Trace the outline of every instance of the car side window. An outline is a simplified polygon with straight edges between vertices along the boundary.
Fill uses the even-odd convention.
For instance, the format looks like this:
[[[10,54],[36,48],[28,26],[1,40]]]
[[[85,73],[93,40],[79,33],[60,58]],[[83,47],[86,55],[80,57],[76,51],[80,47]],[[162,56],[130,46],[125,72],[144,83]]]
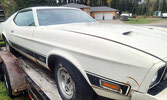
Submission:
[[[23,11],[18,13],[15,18],[14,21],[16,25],[21,26],[35,26],[33,15],[33,14],[32,10],[27,10],[29,11]]]

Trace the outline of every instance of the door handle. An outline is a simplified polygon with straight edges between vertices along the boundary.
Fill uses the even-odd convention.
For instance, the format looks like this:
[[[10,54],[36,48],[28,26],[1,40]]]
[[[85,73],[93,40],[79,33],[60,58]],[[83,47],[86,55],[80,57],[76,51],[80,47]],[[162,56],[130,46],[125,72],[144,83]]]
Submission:
[[[14,33],[14,30],[11,30],[11,33]]]

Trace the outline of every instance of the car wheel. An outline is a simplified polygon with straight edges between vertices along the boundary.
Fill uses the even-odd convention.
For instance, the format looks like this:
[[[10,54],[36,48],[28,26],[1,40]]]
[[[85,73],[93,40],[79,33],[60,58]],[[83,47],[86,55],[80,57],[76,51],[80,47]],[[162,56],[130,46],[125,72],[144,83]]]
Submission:
[[[81,74],[71,63],[64,61],[59,61],[59,62],[56,66],[54,70],[56,81],[57,86],[59,91],[59,93],[63,100],[93,100],[94,94],[95,94],[93,90],[89,85]]]
[[[12,54],[16,54],[16,53],[15,49],[12,48],[6,40],[5,39],[5,44],[6,50],[12,53]]]
[[[4,81],[5,85],[8,96],[13,97],[12,92],[12,90],[9,78],[6,68],[6,67],[3,63],[2,66],[4,74],[3,73]]]
[[[0,81],[4,81],[3,75],[2,64],[1,62],[0,64]]]

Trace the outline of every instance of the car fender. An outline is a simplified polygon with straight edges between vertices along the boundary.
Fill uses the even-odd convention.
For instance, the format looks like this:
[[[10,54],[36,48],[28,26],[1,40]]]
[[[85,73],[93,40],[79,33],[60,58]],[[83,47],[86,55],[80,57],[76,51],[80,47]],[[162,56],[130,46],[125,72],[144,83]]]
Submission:
[[[3,39],[4,41],[4,38],[9,42],[6,34],[3,30],[1,36]]]
[[[86,73],[82,67],[77,60],[77,59],[67,52],[66,51],[58,50],[54,50],[52,51],[47,54],[48,55],[47,58],[47,62],[46,60],[47,64],[48,67],[48,60],[51,55],[59,56],[65,59],[74,65],[80,72],[87,81],[90,86],[91,84],[86,74]]]

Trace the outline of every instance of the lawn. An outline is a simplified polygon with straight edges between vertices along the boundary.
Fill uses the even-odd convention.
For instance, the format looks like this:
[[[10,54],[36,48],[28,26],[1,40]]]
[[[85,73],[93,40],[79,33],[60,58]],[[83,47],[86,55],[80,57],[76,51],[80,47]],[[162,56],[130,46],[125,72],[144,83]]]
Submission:
[[[26,94],[22,95],[17,97],[11,98],[6,94],[6,89],[4,83],[0,81],[0,100],[29,100],[28,95]]]
[[[130,20],[128,21],[124,21],[124,23],[129,24],[147,24],[159,22],[159,21],[164,19],[160,18],[153,18],[145,17],[147,18],[142,17],[138,17],[138,21],[136,21],[136,18],[130,18]]]
[[[0,46],[2,44],[4,44],[4,41],[0,41]],[[0,40],[2,39],[0,36]]]
[[[4,41],[0,41],[0,45],[5,43],[4,42]]]

